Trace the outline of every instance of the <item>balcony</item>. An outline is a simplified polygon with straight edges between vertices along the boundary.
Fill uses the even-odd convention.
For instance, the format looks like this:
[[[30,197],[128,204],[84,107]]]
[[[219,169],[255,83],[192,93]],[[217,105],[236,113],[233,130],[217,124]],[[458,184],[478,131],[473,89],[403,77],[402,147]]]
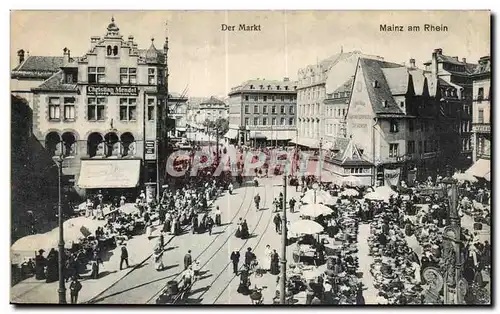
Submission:
[[[489,123],[473,123],[472,126],[472,132],[475,133],[491,133],[491,124]]]

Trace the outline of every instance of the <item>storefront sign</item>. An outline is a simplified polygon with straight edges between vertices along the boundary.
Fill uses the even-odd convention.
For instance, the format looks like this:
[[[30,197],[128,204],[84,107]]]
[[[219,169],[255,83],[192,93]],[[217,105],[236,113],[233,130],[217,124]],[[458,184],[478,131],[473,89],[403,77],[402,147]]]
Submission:
[[[400,174],[401,172],[401,168],[396,168],[398,169],[384,169],[384,180],[386,184],[387,185],[391,186],[395,186],[399,185]]]
[[[106,96],[138,96],[138,88],[136,87],[114,86],[102,85],[87,85],[87,95]]]
[[[145,148],[145,159],[148,160],[155,160],[156,158],[156,148],[155,141],[147,141],[146,140],[144,150]]]

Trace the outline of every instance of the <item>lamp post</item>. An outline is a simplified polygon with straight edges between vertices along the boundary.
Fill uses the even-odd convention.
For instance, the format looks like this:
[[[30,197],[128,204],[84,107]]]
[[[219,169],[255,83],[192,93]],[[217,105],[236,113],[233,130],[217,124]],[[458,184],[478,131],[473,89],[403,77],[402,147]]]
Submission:
[[[317,190],[319,189],[319,185],[316,183],[314,183],[312,187],[313,187],[314,195],[314,201],[315,205],[316,203],[317,199],[316,201]]]
[[[282,231],[282,239],[281,262],[281,266],[280,289],[280,304],[285,304],[286,297],[285,292],[286,294],[286,262],[287,264],[286,257],[287,231],[287,221],[286,210],[287,204],[286,200],[287,182],[286,170],[283,177],[283,208]]]
[[[319,181],[321,184],[322,163],[322,150],[323,142],[323,138],[320,138],[319,145]]]
[[[440,181],[443,185],[443,190],[445,197],[449,197],[449,210],[448,215],[449,221],[443,232],[443,257],[442,274],[444,278],[444,287],[443,295],[445,304],[464,304],[464,299],[467,288],[466,280],[462,276],[463,266],[461,234],[461,220],[458,214],[458,190],[456,180],[452,179],[449,172],[448,176]]]
[[[64,155],[62,147],[64,145],[61,141],[61,151],[60,155],[56,159],[58,167],[58,221],[59,231],[58,254],[58,268],[59,286],[58,288],[59,304],[66,304],[66,291],[64,277],[64,244],[63,221],[62,198],[62,183],[61,185],[62,177],[62,164],[64,160]]]

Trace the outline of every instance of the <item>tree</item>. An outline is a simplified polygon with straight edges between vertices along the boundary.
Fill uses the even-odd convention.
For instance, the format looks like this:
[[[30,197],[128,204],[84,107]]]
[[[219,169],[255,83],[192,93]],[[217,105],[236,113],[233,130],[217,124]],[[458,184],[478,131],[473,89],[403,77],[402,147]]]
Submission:
[[[229,129],[229,121],[226,119],[222,118],[218,118],[215,122],[215,128],[218,132],[219,135],[223,135],[227,133]]]

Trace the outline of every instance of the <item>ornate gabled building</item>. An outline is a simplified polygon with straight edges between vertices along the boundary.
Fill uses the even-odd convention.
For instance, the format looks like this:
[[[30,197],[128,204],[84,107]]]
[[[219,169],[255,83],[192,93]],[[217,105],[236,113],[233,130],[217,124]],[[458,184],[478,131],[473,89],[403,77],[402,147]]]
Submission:
[[[148,49],[139,49],[132,35],[125,40],[113,18],[106,29],[105,37],[91,36],[89,51],[79,58],[71,57],[69,49],[63,49],[63,57],[52,58],[51,67],[45,67],[44,81],[31,89],[33,96],[33,134],[42,143],[51,156],[64,156],[63,174],[81,195],[91,189],[110,188],[133,189],[142,183],[162,181],[166,156],[165,143],[168,127],[172,123],[167,118],[165,81],[167,66],[168,37],[162,49],[157,49],[152,38]],[[20,78],[19,74],[25,70],[32,57],[30,57],[13,70],[12,77]],[[50,60],[47,56],[41,60]]]
[[[347,115],[347,134],[352,136],[362,155],[369,161],[374,164],[375,170],[372,183],[384,184],[390,178],[392,183],[395,176],[405,180],[425,179],[429,175],[445,170],[446,165],[453,165],[452,161],[456,156],[460,135],[457,128],[461,119],[454,111],[454,104],[459,102],[460,96],[459,89],[452,84],[414,67],[408,68],[399,64],[364,58],[359,58]]]

